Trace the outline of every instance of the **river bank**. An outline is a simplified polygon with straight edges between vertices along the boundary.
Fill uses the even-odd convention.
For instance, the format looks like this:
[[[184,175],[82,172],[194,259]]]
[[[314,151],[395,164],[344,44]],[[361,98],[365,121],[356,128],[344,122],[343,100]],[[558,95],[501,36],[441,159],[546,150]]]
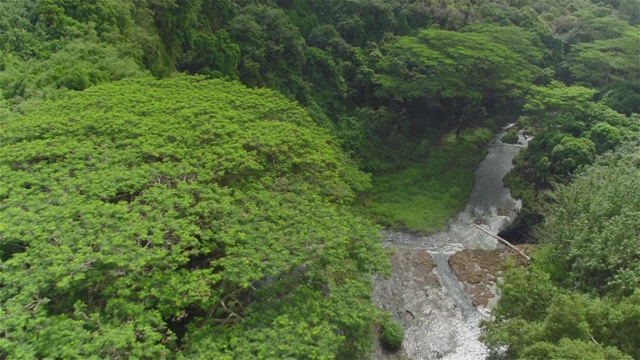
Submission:
[[[508,127],[494,137],[487,154],[476,170],[474,186],[465,209],[449,222],[448,230],[426,236],[387,230],[385,247],[391,249],[392,275],[388,278],[375,278],[373,299],[380,309],[390,312],[405,329],[405,338],[401,351],[391,354],[378,345],[373,355],[373,359],[482,359],[488,355],[488,351],[480,339],[479,321],[490,318],[490,309],[497,299],[497,286],[504,261],[509,255],[493,238],[477,230],[473,225],[478,224],[495,234],[512,222],[521,204],[511,197],[509,190],[502,185],[502,177],[512,168],[512,160],[528,141],[522,136],[520,144],[505,144],[500,141]]]
[[[490,250],[465,249],[454,254],[449,257],[448,263],[455,276],[464,288],[474,306],[489,313],[495,306],[499,298],[499,285],[509,262],[514,266],[526,266],[526,261],[514,252],[505,248]],[[409,300],[404,304],[404,312],[398,307],[393,317],[400,318],[404,327],[410,327],[417,319],[414,313],[415,309],[420,304],[412,303],[410,299],[420,298],[414,294],[406,294],[404,289],[417,289],[421,288],[426,295],[425,300],[437,297],[439,292],[443,292],[436,269],[437,265],[427,251],[421,250],[414,251],[406,249],[399,249],[389,256],[392,268],[392,279],[386,283],[388,287],[386,294],[399,295]],[[375,359],[401,360],[410,359],[406,349],[402,348],[396,352],[388,351],[376,342]],[[531,253],[532,245],[518,245],[517,247],[526,253]],[[434,359],[440,354],[437,350],[433,350]]]

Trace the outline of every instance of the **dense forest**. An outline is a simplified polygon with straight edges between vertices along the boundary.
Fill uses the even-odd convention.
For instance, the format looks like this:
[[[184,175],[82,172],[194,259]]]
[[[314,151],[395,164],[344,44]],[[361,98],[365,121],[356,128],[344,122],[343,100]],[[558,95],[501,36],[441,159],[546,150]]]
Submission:
[[[640,0],[2,0],[0,12],[0,359],[306,358],[366,359],[372,347],[372,325],[386,319],[371,302],[371,274],[389,272],[387,257],[380,244],[381,225],[420,233],[438,231],[465,205],[473,184],[474,171],[494,133],[509,122],[534,137],[504,181],[525,204],[518,223],[539,245],[530,267],[509,271],[494,323],[486,323],[484,339],[499,358],[640,359],[640,68]]]

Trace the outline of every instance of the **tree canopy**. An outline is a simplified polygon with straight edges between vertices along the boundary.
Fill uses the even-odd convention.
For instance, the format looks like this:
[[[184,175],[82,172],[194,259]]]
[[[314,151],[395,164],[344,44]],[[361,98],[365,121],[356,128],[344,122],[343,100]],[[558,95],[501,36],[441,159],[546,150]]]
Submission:
[[[495,312],[496,322],[486,324],[485,340],[495,352],[506,345],[508,358],[527,359],[552,358],[632,359],[640,357],[640,346],[636,330],[640,325],[640,267],[637,260],[640,256],[640,173],[636,143],[616,153],[608,153],[576,175],[573,183],[559,186],[552,195],[554,200],[544,212],[545,221],[536,233],[540,248],[534,255],[534,262],[530,269],[514,269],[509,272],[502,290],[502,297]]]
[[[3,132],[0,148],[0,232],[0,358],[181,358],[358,358],[369,349],[371,321],[377,316],[371,303],[368,274],[386,269],[372,222],[415,231],[435,231],[464,206],[473,185],[474,171],[493,132],[513,121],[536,136],[518,158],[507,180],[515,195],[524,199],[523,214],[533,214],[557,183],[568,183],[601,155],[637,140],[640,133],[638,0],[4,0],[0,2],[0,121]],[[540,321],[521,333],[536,341],[513,351],[523,357],[582,357],[586,353],[615,358],[619,351],[639,357],[627,346],[623,312],[632,314],[638,300],[629,291],[635,272],[627,263],[600,249],[610,238],[605,224],[595,221],[587,227],[598,237],[583,239],[586,247],[608,259],[588,258],[571,247],[564,255],[580,273],[561,279],[551,270],[538,288],[551,291],[535,308]],[[552,328],[572,300],[578,304],[575,327]],[[601,294],[619,296],[624,306],[615,308]],[[587,275],[597,277],[597,290],[588,291]],[[614,224],[627,227],[634,217],[611,219]],[[603,185],[596,182],[579,185],[584,193]],[[572,294],[563,289],[571,284],[589,294]],[[585,207],[600,206],[606,199],[579,202]],[[579,226],[587,217],[558,219]],[[586,335],[595,337],[602,346],[583,341]],[[606,334],[607,327],[624,330]],[[585,317],[592,309],[599,317]]]
[[[13,358],[55,357],[168,358],[180,353],[186,357],[241,358],[247,357],[276,358],[295,357],[325,358],[358,356],[368,349],[370,323],[376,312],[370,301],[370,281],[366,274],[384,269],[385,260],[377,240],[377,227],[347,211],[356,191],[367,187],[370,179],[354,167],[326,132],[316,127],[300,107],[269,90],[250,90],[239,84],[182,76],[166,80],[134,79],[97,86],[45,104],[24,116],[12,116],[2,124],[6,132],[0,150],[2,174],[2,271],[0,275],[1,352]]]

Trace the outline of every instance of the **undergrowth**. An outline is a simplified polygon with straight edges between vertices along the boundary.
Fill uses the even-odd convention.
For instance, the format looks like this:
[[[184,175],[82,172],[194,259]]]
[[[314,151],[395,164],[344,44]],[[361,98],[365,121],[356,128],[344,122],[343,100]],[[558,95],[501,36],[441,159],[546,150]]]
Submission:
[[[446,221],[464,208],[474,184],[475,168],[486,154],[486,145],[491,137],[490,131],[483,128],[466,130],[459,137],[453,134],[447,135],[438,145],[433,145],[426,159],[413,162],[404,168],[396,171],[373,175],[373,187],[370,193],[364,194],[361,204],[364,211],[378,223],[392,228],[420,232],[432,232],[446,229]]]

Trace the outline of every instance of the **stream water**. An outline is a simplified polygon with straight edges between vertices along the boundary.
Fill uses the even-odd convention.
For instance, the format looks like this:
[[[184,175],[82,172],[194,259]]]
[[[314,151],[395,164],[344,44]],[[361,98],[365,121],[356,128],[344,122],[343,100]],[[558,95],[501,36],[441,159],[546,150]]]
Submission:
[[[493,140],[486,157],[477,169],[474,187],[465,209],[450,222],[448,231],[426,236],[420,236],[387,230],[385,247],[395,248],[392,276],[387,279],[378,277],[374,279],[374,291],[373,298],[379,308],[389,311],[404,325],[406,334],[402,350],[397,353],[389,353],[380,348],[376,349],[373,359],[451,359],[472,360],[483,359],[489,354],[486,348],[479,340],[480,331],[479,322],[490,317],[489,309],[476,308],[460,282],[450,268],[448,261],[449,256],[464,249],[495,249],[498,245],[497,241],[476,229],[473,224],[478,224],[496,234],[513,220],[521,204],[512,198],[508,189],[503,186],[502,179],[512,167],[512,160],[529,141],[520,134],[520,144],[503,144],[500,140],[510,126],[506,126]],[[428,265],[423,258],[429,254],[436,266]]]

